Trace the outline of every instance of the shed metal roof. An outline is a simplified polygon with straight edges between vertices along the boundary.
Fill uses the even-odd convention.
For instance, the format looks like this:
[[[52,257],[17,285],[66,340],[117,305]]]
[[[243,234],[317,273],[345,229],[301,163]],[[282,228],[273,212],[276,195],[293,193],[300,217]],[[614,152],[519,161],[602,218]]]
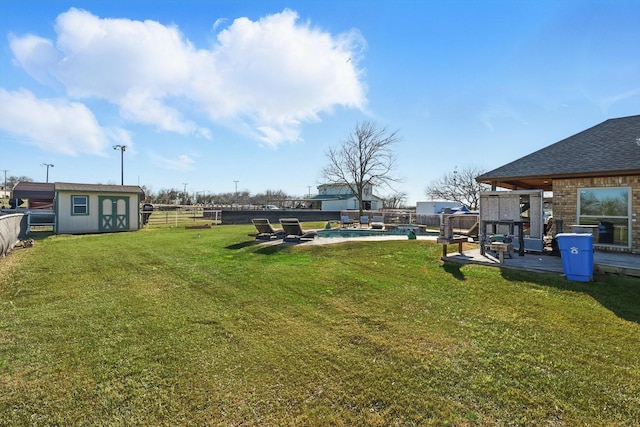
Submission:
[[[53,200],[54,196],[54,184],[52,183],[30,182],[20,181],[13,187],[12,194],[12,198],[31,199],[40,199]]]
[[[552,190],[551,181],[558,178],[601,176],[640,175],[640,115],[607,120],[595,126],[477,177],[477,182],[494,183],[503,188],[538,188],[546,190]]]
[[[63,183],[59,182],[53,183],[29,182],[18,182],[14,187],[12,191],[12,197],[24,199],[40,199],[53,200],[55,196],[55,191],[74,191],[91,192],[114,193],[130,193],[140,194],[143,201],[145,197],[145,194],[141,187],[132,185],[107,185],[95,184]]]

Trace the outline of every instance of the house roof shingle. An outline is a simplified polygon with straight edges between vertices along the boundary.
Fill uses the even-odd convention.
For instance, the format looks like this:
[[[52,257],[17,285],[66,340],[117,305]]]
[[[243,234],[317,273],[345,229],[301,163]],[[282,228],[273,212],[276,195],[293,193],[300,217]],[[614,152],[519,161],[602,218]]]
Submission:
[[[557,178],[595,176],[640,175],[640,115],[607,120],[597,125],[477,177],[476,181],[488,183],[496,182],[498,186],[506,188],[534,188],[551,189],[551,179]]]

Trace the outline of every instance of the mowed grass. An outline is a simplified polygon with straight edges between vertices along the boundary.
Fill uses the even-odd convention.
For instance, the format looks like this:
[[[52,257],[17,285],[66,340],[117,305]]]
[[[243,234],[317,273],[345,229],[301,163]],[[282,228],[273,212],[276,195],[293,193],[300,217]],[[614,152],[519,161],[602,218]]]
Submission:
[[[440,246],[427,241],[356,242],[323,246],[257,245],[246,234],[254,230],[247,226],[221,226],[209,230],[153,229],[121,234],[47,237],[28,249],[18,249],[0,261],[0,425],[255,425],[268,426],[435,425],[486,426],[525,425],[635,425],[640,419],[640,286],[639,280],[603,276],[593,283],[572,283],[556,275],[509,272],[481,266],[442,267],[438,260]]]

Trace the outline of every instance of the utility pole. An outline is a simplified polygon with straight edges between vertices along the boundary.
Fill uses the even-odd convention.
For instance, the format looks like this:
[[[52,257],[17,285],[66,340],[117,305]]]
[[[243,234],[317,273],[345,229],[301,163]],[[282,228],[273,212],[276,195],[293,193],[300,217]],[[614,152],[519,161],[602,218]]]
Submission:
[[[7,172],[10,170],[2,170],[4,173],[4,185],[3,189],[4,193],[3,192],[3,197],[6,197],[7,195],[7,188],[6,190],[7,182]]]
[[[45,163],[41,164],[41,165],[46,167],[46,183],[48,183],[49,177],[49,169],[50,167],[54,167],[54,165],[53,164]]]
[[[238,193],[237,186],[239,181],[238,180],[234,180],[235,186],[235,198],[236,208],[237,206]]]
[[[183,200],[186,205],[188,198],[188,196],[186,191],[188,183],[182,183],[183,185]]]
[[[114,145],[113,148],[115,150],[120,150],[121,152],[121,185],[124,185],[123,164],[123,156],[124,152],[126,149],[126,145]]]

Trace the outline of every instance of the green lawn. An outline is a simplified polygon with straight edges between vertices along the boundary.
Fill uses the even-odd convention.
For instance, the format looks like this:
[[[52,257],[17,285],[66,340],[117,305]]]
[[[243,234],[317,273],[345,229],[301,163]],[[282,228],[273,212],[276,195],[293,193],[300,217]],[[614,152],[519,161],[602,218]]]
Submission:
[[[189,425],[332,426],[336,425],[627,426],[640,421],[640,280],[608,277],[589,283],[574,283],[556,275],[509,272],[482,266],[442,267],[438,260],[440,246],[426,241],[357,242],[322,246],[260,246],[247,236],[252,226],[221,226],[208,230],[148,229],[133,233],[79,236],[53,236],[38,240],[33,248],[18,249],[0,261],[0,425]]]

